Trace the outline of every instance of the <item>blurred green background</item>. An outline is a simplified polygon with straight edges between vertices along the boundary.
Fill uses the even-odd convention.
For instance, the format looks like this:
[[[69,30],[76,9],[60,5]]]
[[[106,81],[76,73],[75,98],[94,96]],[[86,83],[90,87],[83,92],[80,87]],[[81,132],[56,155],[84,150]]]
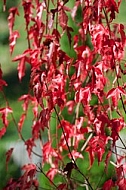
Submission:
[[[20,37],[17,41],[17,45],[11,58],[9,51],[9,42],[8,37],[9,37],[7,20],[9,8],[15,6],[19,5],[20,1],[7,0],[7,7],[5,12],[3,12],[3,5],[1,0],[0,3],[0,61],[1,67],[3,71],[3,77],[6,81],[9,86],[3,89],[10,105],[14,111],[14,115],[16,122],[18,122],[22,112],[21,102],[17,102],[17,99],[23,94],[28,93],[28,81],[30,76],[30,72],[27,68],[26,74],[21,83],[18,80],[17,69],[17,63],[11,61],[15,56],[22,53],[27,47],[27,43],[25,29],[25,22],[23,16],[23,11],[20,6],[20,16],[17,16],[15,24],[15,29],[20,30]],[[14,178],[18,178],[20,175],[20,168],[14,163],[13,158],[10,162],[8,171],[6,171],[5,164],[3,157],[5,157],[6,148],[11,142],[15,142],[15,146],[16,145],[18,137],[17,131],[13,121],[10,116],[10,124],[7,131],[6,135],[0,140],[0,161],[1,159],[0,168],[0,190],[1,190],[6,183],[8,179],[13,176]],[[85,174],[92,177],[92,181],[97,187],[96,183],[98,178],[102,180],[98,182],[102,184],[106,177],[109,178],[114,169],[112,169],[108,176],[104,176],[103,163],[101,163],[101,168],[100,166],[98,171],[97,167],[97,163],[95,162],[92,169]],[[26,140],[32,135],[30,130],[32,122],[32,116],[31,109],[29,109],[28,116],[24,124],[23,131],[23,135]],[[125,19],[126,11],[126,4],[125,0],[123,0],[120,9],[120,13],[117,17],[115,21],[121,23],[126,23],[126,17]],[[75,56],[73,49],[66,45],[68,41],[66,33],[64,34],[61,40],[61,46],[64,51],[68,53],[69,56]],[[81,168],[86,171],[89,165],[86,163],[85,165],[85,160],[88,160],[88,156],[86,153],[82,167],[82,162],[79,162]],[[40,180],[40,186],[46,187],[47,180],[42,174],[39,176]],[[72,35],[76,34],[78,29],[72,21],[70,18],[69,25],[75,29]],[[4,106],[6,103],[4,99],[2,94],[0,94],[0,108]],[[72,7],[74,1],[70,1],[66,5]],[[76,179],[76,172],[74,176]],[[82,177],[78,176],[78,181],[80,177]],[[54,120],[51,122],[55,122]]]

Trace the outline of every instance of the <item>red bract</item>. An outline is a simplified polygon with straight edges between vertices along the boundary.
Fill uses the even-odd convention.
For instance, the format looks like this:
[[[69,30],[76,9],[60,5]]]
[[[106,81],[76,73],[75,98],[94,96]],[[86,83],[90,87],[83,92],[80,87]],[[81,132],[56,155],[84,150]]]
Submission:
[[[40,113],[39,117],[39,121],[41,125],[41,127],[44,131],[44,127],[48,127],[48,122],[50,118],[50,111],[48,109],[47,107],[47,109],[43,109]]]
[[[3,73],[1,69],[1,66],[0,69],[0,92],[1,90],[2,92],[3,86],[7,86],[7,84],[2,78]]]
[[[109,42],[109,33],[108,29],[103,26],[105,25],[99,24],[95,25],[92,25],[91,28],[91,33],[92,41],[94,48],[94,50],[98,53],[102,55],[104,53],[104,49],[102,48],[105,48],[107,46],[107,42]]]
[[[36,172],[36,166],[33,164],[28,164],[26,165],[25,165],[22,167],[22,171],[23,169],[25,173],[23,174],[25,174],[31,178],[33,178],[35,176]]]
[[[112,119],[111,122],[111,129],[112,131],[111,136],[113,140],[113,144],[114,146],[117,139],[118,141],[119,135],[119,131],[120,133],[121,129],[123,129],[125,125],[123,118],[120,117],[119,119]]]
[[[124,25],[120,24],[118,27],[118,31],[120,34],[121,35],[121,39],[122,45],[124,45],[126,40],[126,36],[124,30]]]
[[[53,168],[53,159],[56,160],[54,159],[58,160],[62,160],[61,156],[56,149],[52,148],[51,142],[48,142],[44,144],[43,149],[43,162],[51,163],[49,164],[52,165]]]
[[[22,1],[22,5],[24,9],[24,15],[26,22],[26,26],[27,28],[32,18],[32,11],[33,5],[31,0],[26,1],[24,0]]]
[[[24,165],[22,168],[23,171],[24,169],[24,173],[18,180],[10,179],[8,183],[4,189],[7,190],[19,188],[23,190],[25,190],[33,188],[37,190],[38,188],[38,182],[35,178],[36,170],[36,166],[33,164],[26,164],[28,165]]]
[[[91,92],[90,87],[86,87],[84,88],[80,88],[78,93],[78,91],[77,90],[75,97],[75,101],[77,102],[81,102],[85,105],[89,105],[89,103],[91,99]]]
[[[67,27],[68,17],[64,9],[64,7],[61,7],[60,14],[59,15],[59,19],[60,23],[59,21],[61,28],[62,26],[63,32]]]
[[[75,104],[75,103],[72,99],[71,101],[67,101],[65,106],[69,108],[68,109],[69,114],[72,114]]]
[[[114,0],[107,0],[106,2],[105,0],[105,5],[107,9],[107,12],[110,12],[110,20],[113,21],[111,20],[115,19],[115,12],[119,13],[118,12],[119,5],[120,3],[117,4]]]
[[[36,99],[29,94],[25,94],[27,95],[22,95],[18,100],[20,101],[24,101],[22,106],[23,108],[23,110],[24,112],[28,110],[29,103],[32,102],[34,103],[35,100]]]
[[[83,155],[75,150],[74,150],[71,152],[73,157],[75,160],[79,158],[83,159]],[[71,158],[71,155],[68,156]]]
[[[15,16],[18,15],[19,15],[18,9],[15,7],[14,7],[10,9],[9,12],[8,23],[10,36],[9,37],[9,42],[10,50],[10,54],[14,53],[13,52],[14,46],[15,48],[17,38],[19,38],[19,32],[17,31],[13,31],[14,24],[15,20]]]
[[[111,180],[113,179],[109,179],[109,180],[105,182],[103,186],[103,190],[108,190],[113,189],[111,188],[115,186],[113,181]]]
[[[4,80],[0,79],[0,91],[2,91],[3,87],[3,86],[7,86],[7,84]]]
[[[63,190],[67,189],[67,184],[63,184],[65,183],[61,184],[58,186],[58,188],[59,190]]]
[[[109,164],[112,154],[111,149],[110,152],[109,150],[105,160],[105,168],[106,174],[108,172],[108,168]]]
[[[126,185],[125,187],[126,182],[126,179],[125,178],[121,178],[123,179],[118,180],[117,184],[119,188],[119,190],[126,190]]]
[[[48,122],[50,118],[50,113],[48,109],[43,109],[38,116],[38,120],[36,121],[34,121],[32,128],[32,136],[34,139],[38,139],[40,134],[41,130],[44,131],[46,127],[47,129],[49,126],[49,122]]]
[[[75,51],[76,51],[78,57],[75,63],[76,73],[76,77],[78,78],[79,82],[83,82],[90,73],[91,72],[92,64],[91,64],[93,60],[93,56],[94,56],[92,51],[91,51],[89,47],[85,46],[80,46],[78,47],[79,46],[75,47]]]
[[[0,130],[0,137],[1,139],[3,135],[4,136],[6,132],[6,127],[2,127]]]
[[[114,88],[113,88],[107,93],[106,97],[108,100],[111,96],[113,104],[113,105],[116,109],[118,104],[118,100],[119,100],[121,95],[122,95],[126,96],[126,93],[124,89],[121,88],[123,87],[118,86],[120,87]]]
[[[116,167],[117,175],[117,177],[119,181],[124,178],[124,177],[126,173],[126,163],[122,164],[120,164],[120,165]]]
[[[74,6],[71,12],[71,16],[74,21],[75,19],[75,15],[76,17],[77,10],[80,5],[80,1],[76,1]]]
[[[125,190],[126,188],[125,183],[126,185],[126,178],[125,180],[126,170],[126,163],[122,164],[124,165],[117,166],[116,170],[117,174],[117,180],[116,184],[120,190]]]
[[[28,49],[29,50],[27,50],[22,54],[17,56],[12,60],[15,61],[19,61],[18,68],[17,66],[19,80],[21,81],[25,74],[25,68],[26,62],[30,63],[30,61],[27,55],[32,51]]]
[[[57,173],[57,169],[52,167],[51,167],[47,173],[46,175],[50,178],[49,179],[53,181],[54,178]]]
[[[2,120],[3,125],[6,127],[8,126],[9,122],[7,118],[8,116],[8,114],[13,112],[11,108],[10,107],[6,107],[4,108],[0,108],[0,112]]]
[[[28,189],[29,188],[30,189],[32,187],[37,188],[38,184],[36,181],[35,177],[36,173],[36,165],[32,164],[26,164],[28,165],[24,165],[22,168],[23,172],[24,170],[24,175],[23,173],[21,184],[22,182],[21,186],[22,184],[22,189],[25,188],[23,189]]]
[[[21,132],[24,122],[26,118],[26,113],[23,113],[20,118],[19,122],[18,123],[18,128],[19,134]]]
[[[19,32],[17,31],[13,31],[10,35],[9,40],[10,50],[10,54],[12,54],[15,46],[16,45],[16,41],[18,37],[19,39]]]
[[[96,155],[98,159],[98,163],[100,163],[105,152],[105,148],[107,144],[109,139],[111,140],[111,138],[104,136],[94,136],[96,137],[92,137],[92,138],[89,142],[88,147],[86,149],[87,152],[89,152],[90,160],[90,167],[91,167],[94,161],[95,157],[95,155]]]
[[[32,151],[33,147],[36,146],[34,141],[35,140],[31,138],[26,141],[25,142],[26,147],[29,157],[30,158]]]
[[[19,17],[19,13],[17,7],[12,7],[9,11],[8,23],[10,35],[11,37],[13,30],[15,20],[15,16],[18,15]]]
[[[103,113],[100,113],[102,114],[98,114],[100,115],[96,117],[93,124],[94,124],[94,128],[97,135],[105,135],[105,128],[110,127],[110,121],[108,117],[106,117],[108,116]]]

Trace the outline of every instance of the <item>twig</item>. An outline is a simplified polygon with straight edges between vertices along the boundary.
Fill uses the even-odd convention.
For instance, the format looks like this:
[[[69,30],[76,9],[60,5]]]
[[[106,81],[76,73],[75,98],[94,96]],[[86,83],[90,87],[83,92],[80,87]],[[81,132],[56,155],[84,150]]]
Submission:
[[[56,109],[54,105],[54,110],[56,114],[58,120],[62,130],[66,144],[70,155],[72,160],[75,165],[75,169],[82,175],[87,182],[87,183],[89,186],[91,190],[93,190],[93,189],[87,177],[81,172],[76,163],[75,159],[74,159],[69,146],[67,140],[63,127],[60,119]]]
[[[38,169],[38,170],[35,171],[42,173],[51,183],[51,185],[52,183],[54,187],[58,190],[59,189],[51,179],[43,172],[42,167],[40,162],[40,166],[36,165]]]

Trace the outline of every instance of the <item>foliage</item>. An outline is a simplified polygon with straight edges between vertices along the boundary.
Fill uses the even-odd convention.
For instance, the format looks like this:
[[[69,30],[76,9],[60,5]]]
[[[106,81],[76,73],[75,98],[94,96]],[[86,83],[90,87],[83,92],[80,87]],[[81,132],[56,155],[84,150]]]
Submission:
[[[125,58],[124,54],[125,46],[125,36],[124,25],[115,23],[113,21],[119,12],[119,8],[121,1],[107,0],[81,0],[73,1],[72,8],[67,0],[46,0],[42,1],[36,0],[22,0],[18,6],[10,9],[8,18],[10,54],[13,54],[17,39],[20,38],[20,30],[14,27],[16,17],[20,16],[20,11],[19,6],[23,7],[24,13],[25,27],[27,38],[27,48],[20,55],[16,55],[13,59],[14,62],[18,62],[18,75],[20,83],[27,72],[26,65],[30,65],[30,76],[28,93],[21,96],[18,100],[22,102],[23,112],[18,123],[15,122],[13,111],[8,102],[3,91],[3,87],[8,85],[2,78],[2,68],[0,71],[0,90],[7,105],[0,109],[1,119],[3,126],[0,130],[1,139],[6,133],[9,122],[8,115],[11,115],[20,138],[24,141],[29,156],[30,158],[32,152],[37,156],[41,157],[41,163],[32,164],[32,163],[22,166],[23,175],[17,180],[10,179],[4,190],[15,189],[39,189],[39,183],[36,175],[40,172],[43,183],[41,188],[60,189],[58,190],[73,189],[116,189],[125,190],[125,185],[126,181],[125,176],[126,171],[125,162],[125,155],[118,155],[116,149],[116,141],[120,138],[119,133],[125,126],[125,119],[126,111],[125,104],[126,100],[125,79]],[[31,138],[25,139],[22,133],[23,127],[28,111],[30,104],[32,107],[33,115],[31,129]],[[97,163],[101,177],[97,183],[92,168]],[[42,154],[40,155],[33,151],[33,147],[36,146],[36,140],[39,140]],[[67,36],[66,45],[70,51],[70,53],[62,49],[62,42],[64,35]],[[13,152],[13,148],[6,153],[6,163],[7,165]],[[126,148],[125,144],[122,140],[122,149]],[[112,160],[112,154],[115,154],[115,161]],[[74,25],[68,23],[72,18]],[[84,164],[87,159],[89,160],[88,165]],[[4,0],[4,9],[7,4]],[[111,174],[108,172],[111,167]],[[42,139],[46,137],[46,142]]]

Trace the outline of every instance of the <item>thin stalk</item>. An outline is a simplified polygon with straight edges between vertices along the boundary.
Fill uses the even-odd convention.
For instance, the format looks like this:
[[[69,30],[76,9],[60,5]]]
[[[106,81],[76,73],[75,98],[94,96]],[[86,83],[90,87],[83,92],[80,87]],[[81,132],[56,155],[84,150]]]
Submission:
[[[51,179],[43,172],[41,164],[39,165],[41,166],[36,165],[38,169],[36,171],[41,173],[49,180],[51,184],[53,184],[54,187],[58,190],[59,190],[59,189]]]
[[[58,113],[55,107],[54,106],[54,110],[56,114],[58,120],[62,130],[66,144],[70,155],[72,160],[75,165],[76,168],[75,168],[84,178],[87,182],[87,183],[89,186],[91,190],[93,190],[93,189],[87,177],[81,172],[76,163],[71,152],[69,145],[67,141],[67,140],[63,127],[61,123],[61,121],[59,117]]]
[[[65,141],[70,155],[72,160],[76,166],[76,164],[72,154],[68,143],[67,140],[64,129],[63,128],[62,124],[57,111],[54,105],[54,110],[56,114],[58,121],[62,130]]]
[[[77,168],[77,170],[84,178],[87,182],[87,183],[89,186],[91,190],[93,190],[93,189],[87,177]]]

